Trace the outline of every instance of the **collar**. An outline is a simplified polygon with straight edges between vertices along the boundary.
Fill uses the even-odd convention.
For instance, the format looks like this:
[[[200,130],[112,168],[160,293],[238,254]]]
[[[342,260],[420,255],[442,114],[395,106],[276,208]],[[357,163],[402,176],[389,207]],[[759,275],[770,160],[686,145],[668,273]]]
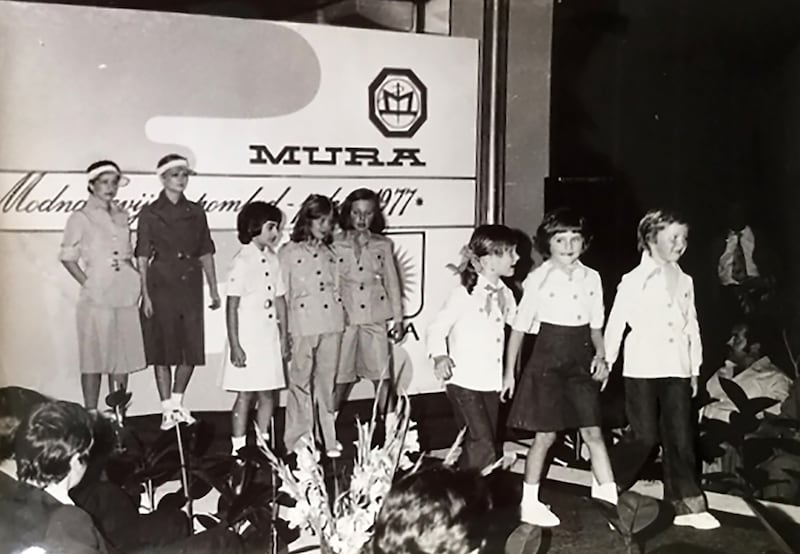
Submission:
[[[262,257],[267,257],[271,254],[274,255],[277,253],[273,249],[268,246],[262,250],[252,241],[247,244],[242,246],[242,252],[249,256],[261,258]]]
[[[90,194],[86,202],[86,209],[103,211],[104,212],[109,211],[113,213],[118,211],[118,207],[115,201],[112,200],[108,209],[107,210],[106,206],[104,202],[93,195]]]
[[[643,283],[645,283],[650,279],[661,272],[662,266],[655,262],[649,252],[645,250],[642,254],[639,266],[637,268],[642,277]],[[683,272],[678,263],[671,263],[667,265],[672,265],[677,269],[679,274],[682,274]]]
[[[476,289],[480,289],[481,291],[488,292],[486,287],[491,287],[491,289],[499,291],[505,289],[506,287],[502,280],[499,277],[496,285],[494,285],[487,279],[481,274],[478,274],[478,279],[476,283]]]
[[[0,472],[16,480],[18,479],[17,474],[17,467],[13,457],[0,462]]]
[[[62,486],[58,483],[54,483],[44,487],[44,491],[55,499],[62,504],[67,505],[74,505],[73,500],[69,496],[68,491],[65,491]]]
[[[554,272],[562,275],[568,279],[571,277],[578,280],[583,280],[587,277],[588,273],[587,267],[579,260],[576,261],[575,268],[571,275],[550,259],[546,259],[540,266],[545,273],[542,279],[540,287],[543,287]]]
[[[188,201],[183,193],[180,195],[178,200],[174,205],[166,195],[165,190],[162,189],[157,199],[154,203],[155,206],[160,209],[168,208],[173,206],[178,207],[182,206],[188,203]]]
[[[742,237],[752,236],[753,232],[749,225],[745,225],[739,232],[735,231],[731,229],[728,230],[728,237],[734,237],[738,235]]]

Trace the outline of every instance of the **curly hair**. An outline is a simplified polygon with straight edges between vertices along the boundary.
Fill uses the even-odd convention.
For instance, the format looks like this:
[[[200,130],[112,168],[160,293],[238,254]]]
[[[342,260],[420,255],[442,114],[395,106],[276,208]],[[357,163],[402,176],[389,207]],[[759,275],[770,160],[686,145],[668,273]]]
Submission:
[[[674,223],[683,225],[688,229],[688,223],[680,216],[676,213],[669,211],[656,209],[648,211],[640,221],[637,230],[637,247],[639,251],[650,250],[649,245],[655,242],[657,234],[666,227]]]
[[[551,254],[550,247],[550,241],[556,234],[564,232],[574,232],[578,233],[583,237],[584,245],[584,251],[588,248],[592,237],[589,231],[587,220],[581,215],[569,207],[561,207],[547,213],[538,228],[533,240],[537,251],[546,259],[550,258]]]
[[[52,401],[38,405],[22,423],[17,431],[15,439],[15,454],[18,475],[21,480],[42,485],[57,483],[64,479],[69,473],[71,460],[76,453],[88,460],[89,452],[93,439],[93,422],[87,411],[78,404],[64,401]]]
[[[371,545],[373,554],[398,554],[403,553],[426,554],[466,554],[482,546],[485,527],[485,519],[492,507],[486,484],[477,473],[457,471],[444,467],[428,468],[406,476],[393,484],[376,519]]]
[[[340,213],[339,224],[342,230],[353,230],[353,226],[351,213],[353,203],[363,200],[371,201],[374,205],[374,211],[372,220],[369,228],[370,232],[378,234],[382,233],[386,227],[386,220],[381,208],[380,198],[373,190],[365,188],[360,188],[351,192],[345,199],[340,207]]]
[[[283,215],[280,209],[274,205],[261,201],[255,201],[244,205],[239,213],[237,217],[237,222],[238,240],[243,244],[249,244],[253,238],[261,234],[262,229],[265,223],[269,221],[275,222],[279,227],[283,219]]]
[[[304,201],[299,209],[293,229],[290,236],[291,240],[295,242],[303,242],[312,237],[311,228],[311,221],[330,215],[335,222],[337,216],[335,207],[331,199],[323,195],[314,194],[310,194]],[[332,241],[332,234],[324,238],[323,242],[329,245]]]

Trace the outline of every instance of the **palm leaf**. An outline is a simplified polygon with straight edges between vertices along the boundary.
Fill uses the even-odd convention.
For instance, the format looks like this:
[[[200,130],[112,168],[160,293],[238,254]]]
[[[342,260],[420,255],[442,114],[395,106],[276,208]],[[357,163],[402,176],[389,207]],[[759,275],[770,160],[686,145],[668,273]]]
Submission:
[[[462,445],[467,429],[466,427],[463,427],[449,449],[443,461],[443,465],[448,466],[453,466],[458,460],[462,451]]]

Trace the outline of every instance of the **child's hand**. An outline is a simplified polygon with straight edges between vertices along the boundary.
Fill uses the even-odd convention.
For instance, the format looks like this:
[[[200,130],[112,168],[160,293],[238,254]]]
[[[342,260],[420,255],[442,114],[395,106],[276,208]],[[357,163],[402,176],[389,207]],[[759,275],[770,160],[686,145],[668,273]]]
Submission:
[[[230,358],[232,364],[236,367],[242,368],[246,366],[246,354],[240,345],[235,345],[231,347]]]
[[[434,356],[434,374],[438,380],[445,381],[452,377],[452,368],[456,366],[453,361],[449,356],[444,355]]]
[[[145,317],[149,319],[153,316],[154,311],[151,299],[150,299],[149,295],[144,295],[142,298],[142,309]]]
[[[389,331],[389,335],[394,342],[398,343],[402,342],[403,336],[403,328],[402,321],[394,321]]]
[[[281,341],[282,357],[287,362],[291,360],[292,356],[292,343],[290,335],[286,334],[281,337]]]
[[[211,303],[209,307],[211,310],[215,310],[221,307],[221,300],[219,294],[217,290],[210,291]]]
[[[609,376],[609,370],[605,360],[601,357],[595,357],[592,361],[590,368],[591,374],[594,381],[602,383],[602,388],[604,388]]]
[[[513,375],[509,376],[504,376],[502,388],[500,394],[500,401],[505,402],[513,397],[515,389],[515,379]]]

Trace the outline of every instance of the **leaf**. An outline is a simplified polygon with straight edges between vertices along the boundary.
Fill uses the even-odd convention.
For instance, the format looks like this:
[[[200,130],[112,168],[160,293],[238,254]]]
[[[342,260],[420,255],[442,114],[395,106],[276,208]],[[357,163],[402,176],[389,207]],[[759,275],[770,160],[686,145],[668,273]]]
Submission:
[[[194,516],[197,520],[206,530],[214,528],[220,524],[221,522],[206,514],[195,514]]]
[[[463,427],[449,449],[442,463],[445,466],[451,466],[455,465],[461,455],[462,445],[467,429],[466,427]]]
[[[105,399],[106,405],[110,408],[123,407],[127,406],[130,401],[132,397],[132,393],[128,392],[124,389],[121,388],[107,395]]]
[[[195,500],[200,499],[204,497],[212,490],[213,486],[206,480],[201,479],[197,478],[198,479],[191,479],[190,481],[188,493],[190,498]],[[194,472],[192,476],[196,476]]]
[[[765,397],[756,397],[748,400],[746,407],[746,411],[752,414],[756,415],[769,408],[779,403],[780,401],[776,399]]]
[[[656,500],[631,491],[626,491],[619,496],[617,506],[617,510],[622,527],[628,531],[629,535],[635,535],[646,529],[657,519],[659,512],[659,506]]]
[[[191,445],[190,452],[193,457],[200,459],[205,455],[213,442],[214,436],[214,427],[210,424],[200,419],[196,424],[192,426],[194,431],[191,438]]]
[[[740,444],[744,437],[756,431],[760,424],[759,420],[755,416],[755,415],[748,412],[730,412],[730,424],[736,429],[737,433],[736,439],[730,441],[732,444],[736,445]]]
[[[509,536],[505,544],[505,554],[537,554],[542,541],[542,528],[526,523],[521,523]]]
[[[767,506],[759,501],[751,498],[744,498],[748,505],[761,523],[767,530],[773,541],[785,554],[792,554],[800,551],[800,527],[794,522],[790,516],[777,507]]]
[[[182,492],[174,492],[165,495],[158,503],[158,509],[181,509],[186,503],[186,498]]]
[[[731,400],[738,410],[740,412],[746,411],[748,400],[747,396],[739,385],[730,379],[724,378],[720,378],[719,380],[721,387],[730,400]]]

